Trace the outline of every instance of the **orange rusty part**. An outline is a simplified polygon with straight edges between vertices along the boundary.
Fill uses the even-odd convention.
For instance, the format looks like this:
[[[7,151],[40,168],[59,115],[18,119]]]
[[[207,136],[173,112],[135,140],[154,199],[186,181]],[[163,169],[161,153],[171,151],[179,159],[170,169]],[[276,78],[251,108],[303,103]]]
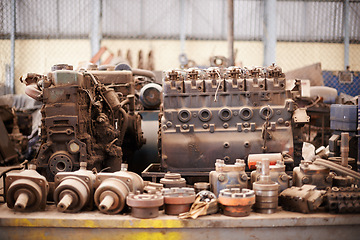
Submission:
[[[218,200],[220,204],[227,206],[242,206],[251,205],[255,203],[255,196],[250,197],[238,198],[229,197],[219,196]]]

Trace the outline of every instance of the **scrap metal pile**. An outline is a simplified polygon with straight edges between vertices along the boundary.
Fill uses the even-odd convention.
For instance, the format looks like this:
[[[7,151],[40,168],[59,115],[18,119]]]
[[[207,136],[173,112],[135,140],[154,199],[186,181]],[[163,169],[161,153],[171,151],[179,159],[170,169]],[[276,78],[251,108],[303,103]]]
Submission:
[[[274,65],[267,68],[242,69],[234,66],[226,69],[210,68],[206,70],[190,69],[186,71],[176,70],[167,71],[164,76],[162,103],[159,115],[159,150],[161,158],[160,166],[163,176],[158,183],[145,181],[138,174],[127,169],[133,152],[143,144],[140,116],[135,107],[134,79],[131,71],[103,71],[92,69],[73,71],[69,65],[56,65],[48,75],[28,74],[24,81],[27,85],[26,93],[43,102],[42,113],[42,144],[36,157],[18,173],[12,172],[3,173],[7,206],[16,211],[30,211],[47,210],[46,200],[52,199],[60,212],[79,212],[96,208],[104,214],[115,214],[128,211],[135,218],[156,218],[163,209],[165,214],[177,215],[181,218],[194,218],[219,212],[232,217],[247,217],[252,211],[264,214],[278,213],[280,206],[285,210],[307,213],[319,211],[329,211],[333,213],[360,213],[359,173],[348,168],[349,142],[349,133],[339,130],[335,142],[339,147],[340,161],[336,162],[324,159],[317,155],[312,159],[301,159],[296,144],[301,143],[301,126],[309,121],[305,109],[297,108],[295,100],[299,95],[300,85],[297,81],[293,89],[287,91],[285,77],[280,68]],[[207,173],[209,181],[193,182],[197,173]]]

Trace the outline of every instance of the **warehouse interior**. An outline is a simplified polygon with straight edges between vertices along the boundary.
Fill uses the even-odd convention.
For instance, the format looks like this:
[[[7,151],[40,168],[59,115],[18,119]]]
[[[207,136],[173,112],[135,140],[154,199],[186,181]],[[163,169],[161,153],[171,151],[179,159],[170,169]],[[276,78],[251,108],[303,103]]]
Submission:
[[[360,108],[360,0],[72,0],[0,0],[0,239],[100,239],[189,239],[194,237],[240,239],[289,239],[295,236],[300,239],[358,239],[360,232]]]

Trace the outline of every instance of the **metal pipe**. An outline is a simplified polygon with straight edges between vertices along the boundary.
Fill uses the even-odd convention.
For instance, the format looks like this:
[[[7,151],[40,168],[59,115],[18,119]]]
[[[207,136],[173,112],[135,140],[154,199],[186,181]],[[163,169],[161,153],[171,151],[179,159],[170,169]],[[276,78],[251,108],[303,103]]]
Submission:
[[[342,132],[341,135],[341,149],[340,147],[341,155],[341,165],[345,167],[349,166],[348,165],[348,161],[349,147],[349,133],[347,132]]]
[[[180,54],[185,54],[185,50],[186,32],[186,21],[185,23],[186,18],[185,13],[186,15],[185,6],[185,0],[180,0],[180,20],[179,18],[180,24],[180,45],[181,49],[180,50]]]
[[[350,36],[350,20],[349,22],[350,16],[350,9],[349,0],[345,0],[343,4],[343,26],[344,32],[343,30],[344,36],[344,70],[347,70],[347,68],[349,65],[349,54]]]
[[[234,66],[234,0],[228,0],[228,35],[227,39],[228,45],[228,52],[229,66]]]
[[[98,52],[100,48],[102,35],[101,26],[101,7],[102,1],[100,0],[92,0],[92,19],[91,38],[91,52],[93,57],[97,52]]]
[[[327,167],[335,171],[337,171],[343,174],[350,176],[359,180],[360,180],[360,173],[354,171],[346,167],[340,165],[336,163],[334,163],[330,161],[322,159],[316,159],[313,163],[317,165],[318,165],[322,166]]]
[[[72,204],[73,198],[70,194],[65,194],[63,198],[60,201],[57,206],[58,211],[62,212],[66,211],[71,204]]]
[[[16,0],[12,0],[11,3],[11,29],[10,33],[11,49],[11,57],[10,76],[9,82],[10,88],[10,94],[15,94],[15,43],[16,23]]]
[[[29,199],[29,198],[28,194],[27,194],[23,192],[18,196],[18,197],[14,206],[15,210],[16,210],[20,211],[25,209],[28,203]]]
[[[264,21],[263,34],[264,56],[264,66],[268,66],[275,62],[276,60],[276,46],[277,38],[276,33],[277,29],[276,24],[276,6],[277,0],[265,0],[264,3]]]
[[[102,201],[101,202],[99,206],[101,211],[107,211],[111,208],[115,201],[113,197],[109,195],[106,195]]]

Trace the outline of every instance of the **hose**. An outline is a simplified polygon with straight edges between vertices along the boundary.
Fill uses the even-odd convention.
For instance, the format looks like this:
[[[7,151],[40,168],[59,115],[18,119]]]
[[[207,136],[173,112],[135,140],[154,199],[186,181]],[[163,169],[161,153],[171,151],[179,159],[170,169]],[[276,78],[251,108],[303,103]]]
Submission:
[[[133,76],[134,75],[144,76],[155,80],[156,78],[155,74],[151,71],[142,69],[132,69]]]
[[[352,177],[356,179],[360,180],[360,173],[357,172],[340,165],[327,160],[321,159],[316,159],[313,163],[317,165],[318,165],[322,166],[327,167],[335,171],[337,171],[341,173]]]

